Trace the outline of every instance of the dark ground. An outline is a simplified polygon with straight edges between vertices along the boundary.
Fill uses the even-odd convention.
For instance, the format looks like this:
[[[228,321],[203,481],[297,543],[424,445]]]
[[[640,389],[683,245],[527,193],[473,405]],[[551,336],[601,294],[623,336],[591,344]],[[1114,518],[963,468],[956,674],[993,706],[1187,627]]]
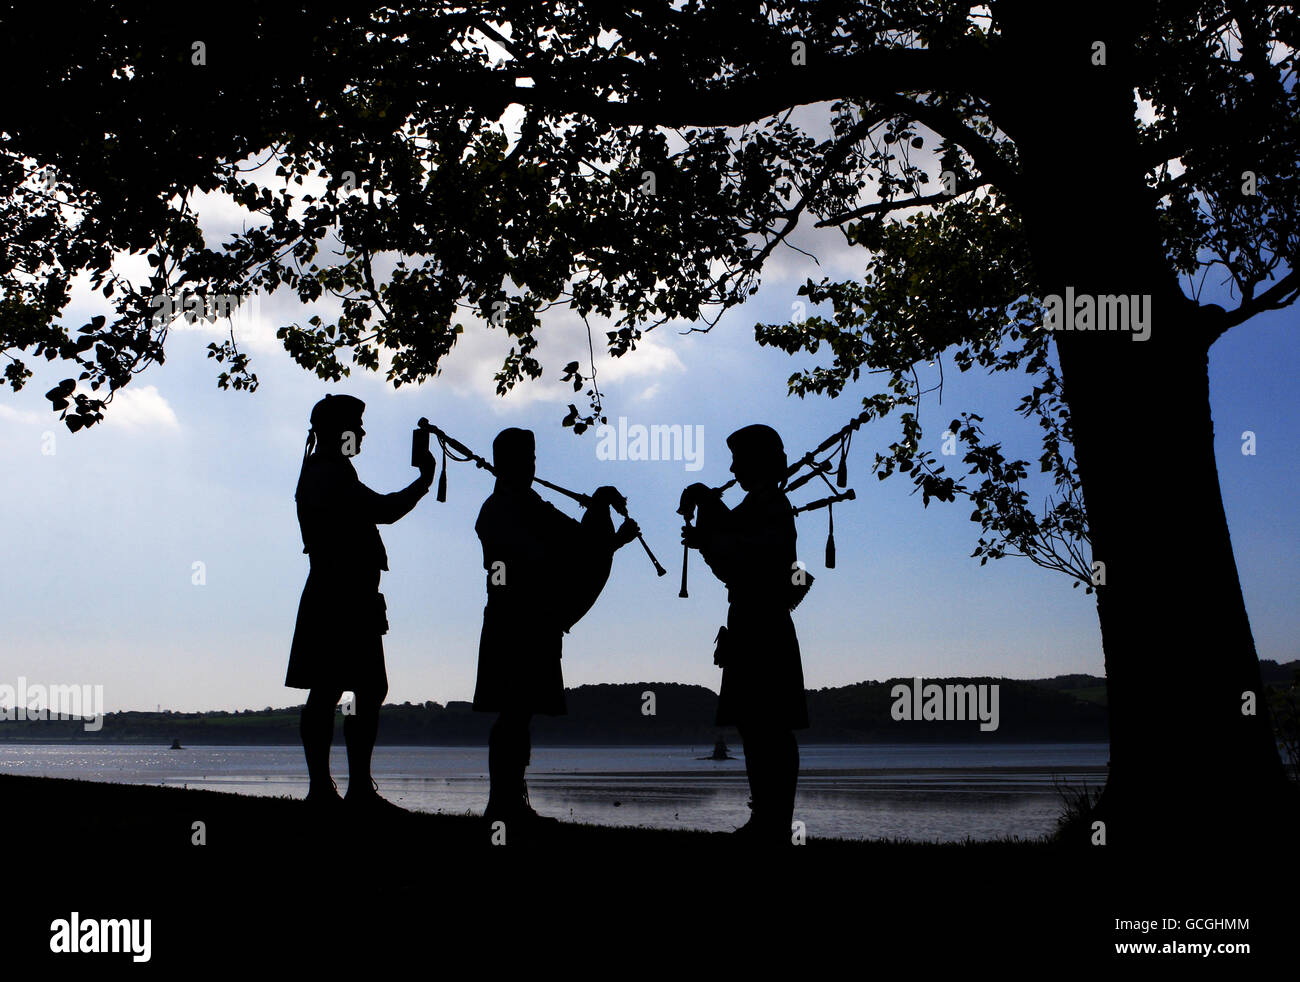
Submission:
[[[894,975],[925,978],[940,964],[979,976],[1076,975],[1071,966],[1129,962],[1133,972],[1173,978],[1203,970],[1224,978],[1248,968],[1294,966],[1295,856],[1258,843],[1223,854],[1125,855],[1108,846],[1083,849],[1023,842],[946,845],[821,840],[777,854],[741,848],[725,834],[564,825],[545,838],[493,847],[482,819],[405,813],[380,822],[319,822],[300,801],[172,789],[0,775],[0,821],[10,902],[0,929],[0,943],[9,966],[35,960],[64,970],[145,972],[196,965],[258,967],[309,962],[330,968],[363,961],[375,976],[399,969],[433,975],[461,962],[495,979],[509,962],[523,961],[531,974],[560,977],[655,972],[696,978],[712,964],[732,977],[760,972],[835,977]],[[142,966],[119,954],[49,955],[50,922],[75,910],[85,917],[151,917],[153,960]],[[1115,941],[1250,941],[1250,955],[1115,955]],[[1117,932],[1115,918],[1249,917],[1249,931]],[[207,845],[192,845],[194,821],[206,823]]]

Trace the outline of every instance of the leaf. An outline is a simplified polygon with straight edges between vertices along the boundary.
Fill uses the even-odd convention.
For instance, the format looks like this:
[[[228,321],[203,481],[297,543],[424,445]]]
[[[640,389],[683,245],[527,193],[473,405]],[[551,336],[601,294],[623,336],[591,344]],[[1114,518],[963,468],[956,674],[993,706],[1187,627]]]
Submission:
[[[60,400],[64,402],[64,406],[60,406],[56,405],[55,408],[64,408],[66,405],[66,397],[74,391],[76,386],[75,380],[71,379],[66,379],[61,381],[58,385],[45,394],[45,398],[49,399],[57,404]]]

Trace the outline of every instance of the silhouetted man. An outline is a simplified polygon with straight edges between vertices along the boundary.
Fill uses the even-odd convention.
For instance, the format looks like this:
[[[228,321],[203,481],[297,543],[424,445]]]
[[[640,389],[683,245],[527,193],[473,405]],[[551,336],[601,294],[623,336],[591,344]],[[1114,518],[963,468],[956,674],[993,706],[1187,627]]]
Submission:
[[[384,600],[379,590],[381,572],[388,569],[386,552],[376,524],[392,524],[409,512],[431,486],[436,466],[431,453],[419,465],[420,477],[403,490],[382,496],[362,484],[349,458],[360,451],[364,431],[362,427],[363,402],[347,395],[328,395],[313,407],[309,437],[295,497],[305,552],[310,555],[310,570],[300,604],[285,685],[310,690],[301,715],[300,728],[310,779],[307,801],[325,808],[341,803],[329,769],[335,710],[344,691],[354,692],[355,702],[343,723],[349,765],[348,806],[389,806],[377,793],[370,770],[378,723],[378,713],[388,689],[382,639],[388,628]]]
[[[626,519],[615,532],[607,507],[621,498],[611,486],[596,489],[580,523],[542,499],[532,488],[536,463],[534,435],[530,430],[511,428],[502,431],[493,442],[493,464],[497,477],[493,493],[482,506],[475,528],[482,544],[488,594],[480,643],[474,710],[499,713],[489,735],[490,796],[484,818],[531,825],[540,818],[529,803],[525,775],[531,752],[529,728],[533,714],[562,715],[566,713],[561,663],[562,637],[593,605],[609,576],[613,552],[637,536],[637,523]]]
[[[716,492],[702,484],[693,484],[683,492],[683,507],[698,510],[697,526],[683,526],[683,542],[698,549],[713,573],[728,586],[729,607],[726,627],[720,632],[715,660],[723,669],[716,721],[719,726],[736,725],[742,739],[751,795],[752,817],[736,834],[757,842],[789,845],[799,762],[798,746],[793,731],[808,726],[800,651],[790,611],[798,592],[794,512],[784,492],[787,463],[781,439],[774,429],[757,423],[734,432],[726,441],[733,454],[732,472],[747,496],[733,509],[728,509]]]

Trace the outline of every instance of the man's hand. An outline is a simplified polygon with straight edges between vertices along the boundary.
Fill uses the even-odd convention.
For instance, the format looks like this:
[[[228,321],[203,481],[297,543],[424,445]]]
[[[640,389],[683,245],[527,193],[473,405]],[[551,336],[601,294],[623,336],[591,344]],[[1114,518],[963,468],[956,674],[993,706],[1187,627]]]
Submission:
[[[699,529],[686,523],[682,528],[682,540],[683,544],[691,548],[699,549],[703,540],[703,536]]]
[[[636,539],[640,532],[639,526],[633,519],[627,519],[620,524],[615,534],[615,548],[618,549]]]
[[[427,450],[417,457],[416,464],[420,472],[420,476],[432,484],[436,469],[436,461],[431,451]]]
[[[611,486],[603,486],[596,489],[590,497],[592,504],[598,506],[610,507],[621,514],[626,508],[626,499],[617,489]]]
[[[692,511],[704,502],[717,499],[717,492],[713,489],[702,483],[697,482],[688,486],[681,494],[679,512]]]

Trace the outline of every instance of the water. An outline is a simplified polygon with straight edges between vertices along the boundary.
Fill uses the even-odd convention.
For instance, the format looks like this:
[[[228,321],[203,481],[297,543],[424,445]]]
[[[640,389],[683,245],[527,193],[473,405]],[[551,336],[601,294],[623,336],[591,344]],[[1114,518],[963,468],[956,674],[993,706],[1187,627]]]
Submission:
[[[801,769],[795,819],[805,821],[809,837],[892,838],[932,841],[1040,836],[1051,832],[1063,805],[1058,785],[1101,787],[1105,780],[1108,746],[1102,742],[1069,744],[893,745],[812,745],[801,748]],[[748,820],[748,796],[743,759],[721,762],[702,760],[713,748],[699,747],[535,747],[529,775],[530,798],[540,813],[570,820],[608,825],[728,831]],[[198,747],[184,750],[122,745],[0,745],[0,773],[174,786],[261,795],[304,796],[308,785],[300,747]],[[480,814],[488,798],[487,753],[483,747],[378,747],[373,770],[383,795],[405,808],[432,813]],[[343,790],[346,786],[346,759],[342,747],[334,748],[331,767]]]

